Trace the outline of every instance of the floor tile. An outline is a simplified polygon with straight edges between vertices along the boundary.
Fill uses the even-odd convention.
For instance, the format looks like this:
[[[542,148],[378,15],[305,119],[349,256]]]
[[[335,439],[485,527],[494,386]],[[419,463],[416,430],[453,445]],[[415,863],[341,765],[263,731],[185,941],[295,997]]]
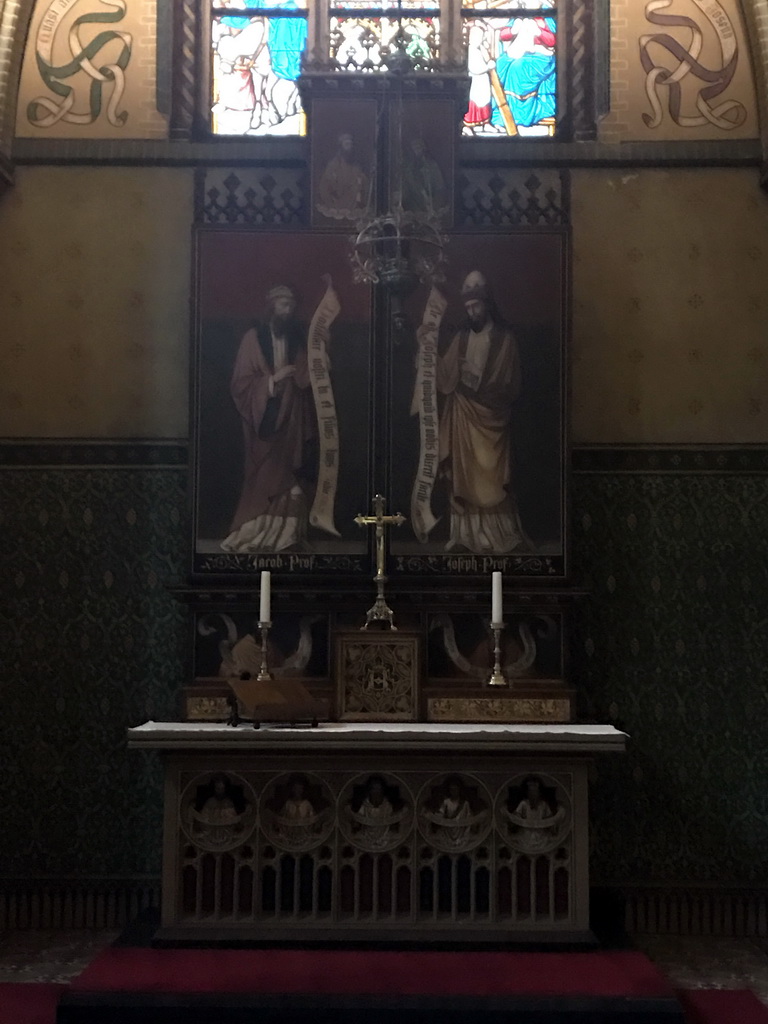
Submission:
[[[0,982],[32,982],[63,983],[78,975],[91,960],[117,937],[118,932],[77,930],[68,932],[19,930],[0,934]]]
[[[678,988],[749,988],[768,1006],[768,945],[762,940],[692,936],[635,936],[635,945],[649,956]]]

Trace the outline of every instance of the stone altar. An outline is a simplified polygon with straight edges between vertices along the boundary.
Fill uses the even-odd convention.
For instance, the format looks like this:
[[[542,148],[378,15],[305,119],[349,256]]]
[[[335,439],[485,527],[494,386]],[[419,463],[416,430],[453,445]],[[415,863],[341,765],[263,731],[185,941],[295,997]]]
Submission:
[[[588,766],[595,755],[625,750],[626,735],[610,726],[407,723],[325,723],[314,729],[150,722],[127,731],[130,748],[160,750],[166,771],[161,941],[409,941],[589,941]]]

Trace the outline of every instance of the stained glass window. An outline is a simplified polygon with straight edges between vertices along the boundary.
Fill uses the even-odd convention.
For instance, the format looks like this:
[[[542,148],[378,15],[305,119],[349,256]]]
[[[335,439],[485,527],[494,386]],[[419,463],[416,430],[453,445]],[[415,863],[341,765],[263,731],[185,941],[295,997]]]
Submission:
[[[554,134],[557,114],[557,13],[554,0],[523,0],[505,10],[495,0],[464,0],[462,8],[463,33],[466,47],[470,88],[469,103],[463,126],[464,134],[485,136],[545,136]]]
[[[307,17],[306,0],[234,0],[228,4],[219,4],[213,8],[211,28],[212,66],[212,129],[217,135],[304,135],[305,120],[297,85],[307,38]]]
[[[466,135],[495,137],[555,135],[557,112],[557,0],[442,0],[443,14],[455,4],[450,21],[460,39],[441,39],[441,0],[321,0],[290,0],[215,0],[211,20],[212,82],[212,130],[219,135],[303,135],[307,127],[297,85],[308,36],[308,5],[317,1],[326,28],[321,32],[328,68],[342,72],[377,72],[387,70],[404,52],[418,71],[439,70],[442,49],[455,54],[458,42],[466,54],[470,85],[469,103],[462,127]]]
[[[436,67],[439,53],[439,0],[403,0],[398,4],[385,0],[350,0],[336,4],[331,0],[330,12],[330,55],[332,66],[341,71],[371,71],[386,70],[392,58],[399,52],[407,54],[416,70],[430,70]]]

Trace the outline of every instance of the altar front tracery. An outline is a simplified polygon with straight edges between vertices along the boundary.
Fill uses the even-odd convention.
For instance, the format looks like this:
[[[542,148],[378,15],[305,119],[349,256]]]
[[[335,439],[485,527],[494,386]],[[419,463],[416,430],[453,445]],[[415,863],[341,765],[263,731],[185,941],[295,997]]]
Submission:
[[[166,786],[162,928],[157,937],[167,941],[286,940],[494,940],[585,941],[589,939],[587,770],[595,755],[623,751],[626,735],[607,725],[445,725],[414,723],[325,723],[316,729],[229,727],[206,723],[150,723],[128,731],[131,747],[163,751]]]

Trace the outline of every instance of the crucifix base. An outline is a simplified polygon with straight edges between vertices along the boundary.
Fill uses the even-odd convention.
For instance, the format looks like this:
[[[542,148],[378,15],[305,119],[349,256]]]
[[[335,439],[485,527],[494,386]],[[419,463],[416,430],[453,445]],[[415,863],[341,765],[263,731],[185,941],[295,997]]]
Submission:
[[[367,630],[370,625],[374,624],[381,628],[388,628],[391,630],[398,630],[394,623],[394,613],[385,600],[383,589],[384,580],[377,580],[378,593],[374,605],[370,608],[366,614],[366,621],[360,630]]]

